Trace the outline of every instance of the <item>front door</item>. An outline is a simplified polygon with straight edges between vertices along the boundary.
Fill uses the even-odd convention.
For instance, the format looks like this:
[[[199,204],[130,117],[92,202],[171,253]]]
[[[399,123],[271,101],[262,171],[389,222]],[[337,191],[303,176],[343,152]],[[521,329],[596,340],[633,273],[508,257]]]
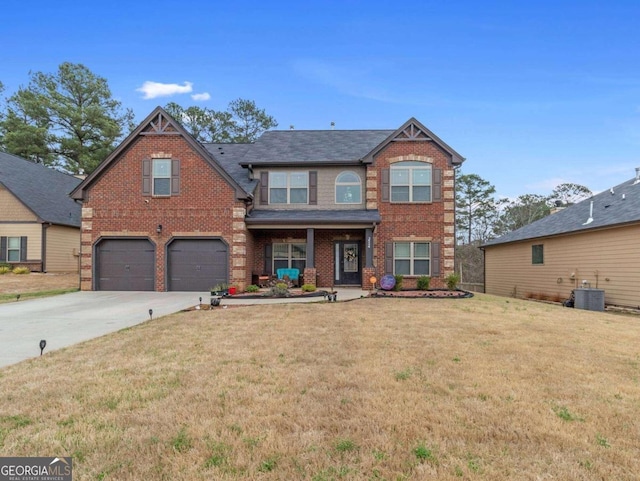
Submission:
[[[334,285],[361,285],[361,249],[360,242],[356,241],[339,241],[335,243],[334,254],[335,263],[334,272]]]

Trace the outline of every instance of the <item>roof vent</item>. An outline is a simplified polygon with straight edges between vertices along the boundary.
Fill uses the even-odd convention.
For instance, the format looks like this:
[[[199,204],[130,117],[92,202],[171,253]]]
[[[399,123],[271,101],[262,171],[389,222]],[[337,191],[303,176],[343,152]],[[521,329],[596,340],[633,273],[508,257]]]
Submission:
[[[636,177],[634,182],[633,185],[640,183],[640,167],[636,167],[635,169],[636,173]]]
[[[334,130],[335,128],[335,123],[333,120],[330,124],[331,126],[331,130]]]

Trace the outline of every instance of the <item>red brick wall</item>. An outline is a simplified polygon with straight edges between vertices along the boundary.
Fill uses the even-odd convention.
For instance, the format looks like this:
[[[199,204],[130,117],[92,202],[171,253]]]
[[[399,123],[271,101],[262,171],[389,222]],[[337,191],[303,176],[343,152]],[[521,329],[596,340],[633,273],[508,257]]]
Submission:
[[[220,236],[228,243],[230,255],[229,264],[230,282],[243,285],[247,279],[246,269],[242,266],[242,275],[234,277],[238,272],[238,265],[234,269],[233,256],[245,258],[246,245],[241,236],[234,241],[233,233],[243,233],[237,226],[234,231],[234,220],[244,223],[242,218],[233,218],[234,209],[244,209],[243,202],[236,200],[235,189],[228,183],[179,135],[152,135],[141,136],[134,140],[88,190],[86,201],[83,208],[82,246],[82,266],[81,283],[84,290],[92,289],[92,246],[100,237],[146,236],[156,244],[156,290],[165,291],[165,246],[172,237],[198,236],[207,237]],[[151,158],[154,154],[158,157],[180,159],[180,194],[176,196],[157,198],[142,195],[142,160]],[[157,235],[156,228],[162,224],[162,233]]]
[[[431,287],[445,287],[444,278],[452,271],[453,253],[453,172],[447,155],[432,142],[418,141],[404,141],[391,143],[377,155],[369,169],[374,171],[377,191],[377,206],[383,222],[375,229],[374,238],[376,276],[379,280],[385,273],[384,266],[385,242],[396,240],[425,239],[440,243],[441,269],[441,276],[431,280]],[[430,159],[433,169],[443,169],[442,201],[429,203],[393,203],[381,201],[382,187],[382,170],[387,169],[397,160],[411,160],[412,155]],[[415,287],[416,279],[406,277],[402,286],[409,288]]]

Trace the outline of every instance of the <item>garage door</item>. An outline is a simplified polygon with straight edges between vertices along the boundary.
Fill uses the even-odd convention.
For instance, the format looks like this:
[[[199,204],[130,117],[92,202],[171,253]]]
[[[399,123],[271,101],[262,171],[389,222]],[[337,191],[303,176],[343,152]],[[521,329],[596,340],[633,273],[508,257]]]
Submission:
[[[96,249],[96,258],[97,290],[132,291],[154,291],[155,253],[154,245],[150,241],[143,239],[107,239],[100,242]]]
[[[228,247],[221,239],[177,239],[172,242],[168,249],[168,290],[175,291],[207,291],[216,284],[228,282]]]

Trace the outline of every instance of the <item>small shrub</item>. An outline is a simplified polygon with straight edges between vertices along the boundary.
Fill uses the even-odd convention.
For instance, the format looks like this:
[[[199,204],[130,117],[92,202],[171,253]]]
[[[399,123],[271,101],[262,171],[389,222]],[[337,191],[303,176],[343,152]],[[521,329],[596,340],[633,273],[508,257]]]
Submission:
[[[395,281],[395,285],[393,289],[395,291],[400,291],[402,290],[403,280],[403,275],[394,275]]]
[[[0,268],[0,275],[3,275],[8,273],[11,272],[11,268],[10,267],[5,265],[1,265]]]
[[[420,276],[417,281],[417,288],[420,290],[428,290],[430,285],[430,277],[428,276]]]
[[[356,450],[357,448],[356,444],[351,440],[347,439],[343,439],[343,440],[338,441],[335,446],[336,451],[343,453]]]
[[[424,444],[422,444],[413,449],[413,453],[418,460],[418,461],[423,462],[425,461],[435,463],[437,462],[437,459],[433,453],[431,449],[427,448]]]
[[[450,290],[456,290],[457,286],[460,281],[460,277],[458,273],[453,273],[448,275],[445,279],[447,287]]]
[[[259,287],[256,285],[250,285],[246,287],[246,292],[253,293],[257,292],[259,291]]]
[[[13,269],[13,273],[18,275],[29,274],[30,272],[29,268],[25,267],[17,267]]]
[[[316,291],[316,286],[312,284],[303,284],[301,288],[303,292],[312,292]]]
[[[273,297],[288,297],[290,294],[288,288],[288,284],[286,283],[280,282],[271,288],[268,295],[272,296]]]

